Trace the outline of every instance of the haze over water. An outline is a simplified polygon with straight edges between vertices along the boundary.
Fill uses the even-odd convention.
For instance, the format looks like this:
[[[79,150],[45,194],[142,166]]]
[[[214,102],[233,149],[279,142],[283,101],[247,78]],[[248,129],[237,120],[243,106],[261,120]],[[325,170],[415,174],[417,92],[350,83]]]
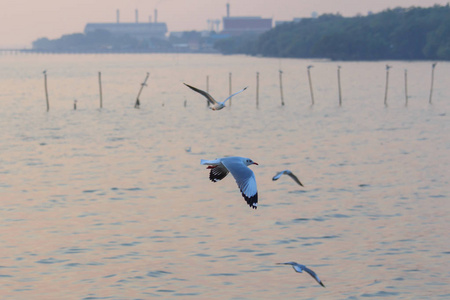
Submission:
[[[155,296],[164,299],[330,299],[446,299],[450,298],[449,245],[449,163],[450,63],[439,62],[436,68],[432,105],[428,103],[432,62],[339,62],[260,58],[241,56],[153,54],[147,55],[0,55],[0,127],[0,294],[2,299],[148,299]],[[251,167],[256,176],[259,194],[259,209],[253,210],[246,205],[231,175],[217,183],[210,182],[205,167],[200,165],[200,159],[213,159],[227,155],[250,157],[260,165]],[[215,112],[207,109],[205,99],[184,86],[183,82],[205,89],[208,74],[211,94],[221,100],[228,96],[228,72],[232,72],[233,92],[249,85],[247,90],[232,99],[231,106]],[[322,289],[308,274],[296,274],[291,267],[275,264],[294,260],[313,268],[327,287]],[[306,187],[300,187],[286,176],[273,183],[272,176],[282,169],[291,169]],[[150,72],[149,85],[142,90],[140,110],[132,108],[146,72]],[[51,111],[46,112],[42,70],[47,70]],[[388,107],[384,107],[385,63],[392,65],[389,80]],[[316,105],[311,106],[306,67],[310,64]],[[343,106],[339,108],[336,72],[341,64]],[[99,110],[98,71],[102,71],[103,109]],[[405,108],[404,68],[408,70],[409,103]],[[283,70],[284,106],[280,106],[279,69]],[[260,73],[259,109],[255,107],[256,72]],[[79,109],[72,110],[75,98]]]

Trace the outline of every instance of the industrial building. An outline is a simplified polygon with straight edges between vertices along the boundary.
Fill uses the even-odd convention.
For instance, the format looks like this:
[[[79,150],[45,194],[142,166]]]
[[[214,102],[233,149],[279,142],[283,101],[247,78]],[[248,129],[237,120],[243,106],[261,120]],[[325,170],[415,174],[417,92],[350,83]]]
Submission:
[[[223,29],[222,33],[227,35],[236,36],[244,34],[260,34],[271,29],[272,29],[272,18],[250,17],[246,16],[242,17],[230,17],[230,6],[228,2],[227,7],[227,16],[223,18]]]
[[[118,35],[127,35],[131,37],[135,38],[139,40],[147,40],[152,38],[165,39],[168,31],[166,23],[157,22],[157,13],[156,9],[153,23],[150,18],[148,23],[139,23],[138,18],[138,10],[136,10],[136,18],[135,23],[120,23],[120,13],[121,12],[117,11],[117,19],[116,23],[88,23],[85,27],[84,33],[86,34],[94,32],[98,30],[104,30],[108,31],[113,34]]]

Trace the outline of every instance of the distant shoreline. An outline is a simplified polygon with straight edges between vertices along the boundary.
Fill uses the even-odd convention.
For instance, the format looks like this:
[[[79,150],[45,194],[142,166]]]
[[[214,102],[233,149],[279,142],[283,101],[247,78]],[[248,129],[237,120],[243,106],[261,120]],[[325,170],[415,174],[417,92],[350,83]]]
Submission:
[[[305,58],[288,57],[268,56],[241,54],[238,53],[234,54],[224,54],[218,51],[202,51],[204,52],[196,51],[68,51],[48,51],[29,49],[0,49],[0,56],[5,55],[35,54],[60,55],[66,54],[77,55],[85,55],[96,54],[100,55],[105,54],[109,55],[120,54],[135,54],[139,55],[146,54],[213,54],[227,56],[239,55],[253,57],[275,58],[284,59],[291,59],[306,60],[338,62],[340,61],[345,62],[367,62],[390,61],[399,61],[422,62],[446,62],[446,60],[426,59],[401,59],[403,58],[395,59],[361,59],[357,60],[337,59],[335,60],[327,58],[319,58],[315,57]]]

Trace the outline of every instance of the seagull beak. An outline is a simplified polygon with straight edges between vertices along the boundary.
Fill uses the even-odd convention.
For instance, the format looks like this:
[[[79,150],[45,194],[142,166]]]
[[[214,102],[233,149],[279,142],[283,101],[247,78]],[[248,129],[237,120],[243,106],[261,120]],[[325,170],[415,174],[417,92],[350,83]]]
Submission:
[[[260,165],[258,163],[254,162],[253,163],[253,164],[258,165]]]

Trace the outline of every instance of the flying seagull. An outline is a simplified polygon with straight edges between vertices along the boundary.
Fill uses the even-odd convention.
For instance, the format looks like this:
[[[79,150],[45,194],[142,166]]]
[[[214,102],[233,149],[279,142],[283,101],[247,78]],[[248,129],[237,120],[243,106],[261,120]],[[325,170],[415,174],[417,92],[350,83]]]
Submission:
[[[210,94],[204,91],[184,83],[185,85],[191,89],[207,98],[208,102],[212,105],[210,105],[210,109],[215,110],[220,110],[225,107],[225,103],[227,100],[240,93],[247,89],[247,87],[231,95],[222,102],[219,102],[214,99]]]
[[[276,264],[283,265],[291,265],[296,272],[301,273],[304,271],[306,272],[314,278],[321,286],[325,287],[325,286],[319,278],[314,271],[308,268],[304,265],[299,264],[295,262],[287,262],[285,263],[278,263]]]
[[[248,166],[253,164],[258,165],[257,163],[248,158],[240,157],[225,157],[212,160],[201,160],[201,165],[208,165],[207,169],[211,169],[209,179],[213,182],[217,182],[226,177],[229,172],[233,175],[242,194],[248,205],[252,208],[257,209],[258,196],[257,191],[257,186],[255,176],[252,170]]]
[[[274,181],[278,180],[283,174],[290,176],[293,180],[301,186],[303,186],[303,185],[295,175],[289,170],[284,170],[282,171],[277,173],[272,179]]]

